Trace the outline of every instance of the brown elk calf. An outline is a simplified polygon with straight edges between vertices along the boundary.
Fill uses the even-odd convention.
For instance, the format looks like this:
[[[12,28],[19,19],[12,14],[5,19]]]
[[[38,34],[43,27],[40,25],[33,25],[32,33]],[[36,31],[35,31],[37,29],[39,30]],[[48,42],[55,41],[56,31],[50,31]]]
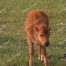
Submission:
[[[43,60],[45,65],[46,66],[48,66],[46,52],[46,48],[45,47],[49,45],[49,24],[47,15],[42,11],[36,10],[32,10],[28,15],[25,23],[25,27],[27,34],[27,39],[29,47],[29,59],[30,57],[29,62],[29,66],[33,66],[33,45],[36,44],[38,45],[38,59]]]

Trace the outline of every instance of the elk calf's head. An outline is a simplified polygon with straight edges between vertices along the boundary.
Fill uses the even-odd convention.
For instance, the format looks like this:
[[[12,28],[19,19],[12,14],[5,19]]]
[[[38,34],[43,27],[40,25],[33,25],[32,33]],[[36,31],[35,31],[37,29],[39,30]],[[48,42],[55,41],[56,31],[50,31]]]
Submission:
[[[50,29],[45,25],[44,24],[40,24],[35,26],[35,31],[37,35],[37,37],[39,41],[42,46],[48,46],[49,44],[49,33]]]

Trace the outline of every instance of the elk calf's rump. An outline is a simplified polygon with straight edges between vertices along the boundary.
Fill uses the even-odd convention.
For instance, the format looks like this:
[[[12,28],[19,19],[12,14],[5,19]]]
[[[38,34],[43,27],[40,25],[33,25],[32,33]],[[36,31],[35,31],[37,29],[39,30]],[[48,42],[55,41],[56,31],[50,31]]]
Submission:
[[[29,66],[33,66],[33,44],[37,44],[38,48],[38,59],[42,61],[44,61],[45,66],[48,66],[46,54],[46,48],[45,47],[49,45],[49,27],[48,16],[46,15],[47,14],[42,11],[38,10],[32,10],[28,15],[26,19],[25,26],[26,31],[27,35],[27,39],[29,48]]]

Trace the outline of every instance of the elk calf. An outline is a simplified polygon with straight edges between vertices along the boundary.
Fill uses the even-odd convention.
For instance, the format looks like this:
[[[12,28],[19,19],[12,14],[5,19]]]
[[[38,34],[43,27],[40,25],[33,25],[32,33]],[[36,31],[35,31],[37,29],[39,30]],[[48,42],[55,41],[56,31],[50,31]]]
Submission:
[[[49,24],[47,15],[42,11],[38,10],[32,10],[28,15],[25,23],[25,27],[27,35],[27,39],[29,48],[29,66],[33,66],[33,45],[36,44],[37,44],[38,48],[38,59],[42,61],[44,61],[45,66],[48,66],[46,52],[46,48],[45,47],[49,45]]]

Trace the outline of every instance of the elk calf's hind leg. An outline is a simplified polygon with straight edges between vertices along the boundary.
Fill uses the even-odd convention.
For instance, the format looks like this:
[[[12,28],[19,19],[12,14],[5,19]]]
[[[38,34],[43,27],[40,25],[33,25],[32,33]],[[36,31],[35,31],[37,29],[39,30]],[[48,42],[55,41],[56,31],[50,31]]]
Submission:
[[[41,49],[41,45],[38,45],[38,60],[43,61],[44,60],[44,56]]]

